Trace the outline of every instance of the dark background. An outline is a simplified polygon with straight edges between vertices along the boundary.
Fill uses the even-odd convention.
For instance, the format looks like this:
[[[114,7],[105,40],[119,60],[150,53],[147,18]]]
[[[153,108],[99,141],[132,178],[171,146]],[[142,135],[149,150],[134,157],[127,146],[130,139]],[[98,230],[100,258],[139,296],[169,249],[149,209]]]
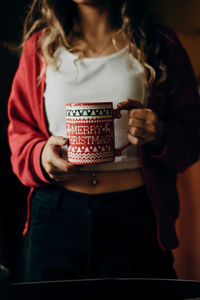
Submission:
[[[21,184],[17,178],[12,172],[10,161],[10,153],[7,138],[7,127],[8,123],[7,112],[7,104],[13,77],[16,71],[18,65],[19,53],[11,51],[5,46],[2,44],[8,41],[19,45],[22,34],[22,26],[24,17],[30,0],[11,1],[9,0],[1,0],[0,3],[0,88],[0,157],[1,161],[0,166],[0,264],[4,265],[10,269],[11,279],[13,281],[17,281],[18,266],[17,263],[21,258],[21,252],[22,232],[25,220],[26,212],[26,201],[28,189]]]

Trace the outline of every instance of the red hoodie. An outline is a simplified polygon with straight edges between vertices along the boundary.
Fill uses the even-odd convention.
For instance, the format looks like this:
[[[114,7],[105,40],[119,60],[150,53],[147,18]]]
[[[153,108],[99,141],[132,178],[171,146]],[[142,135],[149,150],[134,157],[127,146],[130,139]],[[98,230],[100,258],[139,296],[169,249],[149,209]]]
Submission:
[[[142,167],[145,184],[157,219],[158,229],[158,237],[161,247],[166,250],[175,248],[179,245],[175,230],[175,223],[179,210],[179,205],[176,187],[176,173],[184,170],[199,159],[200,147],[200,138],[199,134],[200,120],[200,103],[198,95],[196,80],[192,68],[191,64],[186,53],[175,34],[170,30],[163,26],[158,32],[161,48],[165,55],[165,63],[167,67],[168,75],[166,80],[160,84],[154,83],[151,87],[148,107],[157,113],[159,117],[164,123],[166,135],[166,143],[162,153],[156,154],[146,145],[140,147],[140,160]],[[31,188],[29,199],[34,187],[43,186],[53,183],[46,178],[41,165],[41,152],[50,135],[45,115],[43,95],[45,87],[45,73],[40,83],[38,83],[38,75],[40,74],[43,64],[36,51],[38,38],[41,32],[37,32],[31,36],[25,44],[20,61],[19,66],[13,81],[8,107],[8,113],[10,122],[8,128],[8,137],[11,150],[11,159],[13,170],[23,184]],[[24,233],[28,230],[29,214],[28,210],[27,220]]]

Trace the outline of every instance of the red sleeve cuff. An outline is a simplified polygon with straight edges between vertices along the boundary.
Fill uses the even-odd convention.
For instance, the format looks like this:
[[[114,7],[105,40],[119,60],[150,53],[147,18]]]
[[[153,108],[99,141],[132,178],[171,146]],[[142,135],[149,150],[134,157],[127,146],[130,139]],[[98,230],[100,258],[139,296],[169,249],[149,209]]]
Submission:
[[[46,139],[45,141],[38,142],[35,146],[32,153],[32,170],[34,174],[37,181],[39,180],[41,183],[50,183],[53,182],[49,179],[47,179],[47,177],[44,172],[41,163],[41,154],[44,147],[46,143]]]

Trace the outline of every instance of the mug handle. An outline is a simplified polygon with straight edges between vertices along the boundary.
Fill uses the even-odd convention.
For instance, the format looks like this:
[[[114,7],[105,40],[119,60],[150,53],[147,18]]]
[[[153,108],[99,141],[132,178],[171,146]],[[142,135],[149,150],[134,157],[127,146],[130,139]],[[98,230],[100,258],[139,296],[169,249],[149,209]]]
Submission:
[[[122,151],[124,150],[132,144],[129,142],[124,145],[116,149],[115,150],[115,156],[121,156]],[[121,112],[119,111],[122,111],[118,108],[114,109],[113,110],[113,119],[120,119],[121,117]]]

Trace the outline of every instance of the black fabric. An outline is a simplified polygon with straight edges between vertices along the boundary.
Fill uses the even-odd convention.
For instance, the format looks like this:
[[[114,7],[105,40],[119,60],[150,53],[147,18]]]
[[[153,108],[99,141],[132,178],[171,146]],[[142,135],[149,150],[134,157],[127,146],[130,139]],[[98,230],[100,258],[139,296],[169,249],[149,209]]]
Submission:
[[[138,277],[177,278],[173,267],[173,259],[171,251],[163,252],[158,243],[157,238],[156,222],[145,188],[141,187],[126,191],[103,194],[93,195],[78,193],[54,186],[35,189],[31,199],[30,224],[29,230],[26,236],[25,253],[25,266],[22,281],[37,281],[71,279],[106,277]]]

